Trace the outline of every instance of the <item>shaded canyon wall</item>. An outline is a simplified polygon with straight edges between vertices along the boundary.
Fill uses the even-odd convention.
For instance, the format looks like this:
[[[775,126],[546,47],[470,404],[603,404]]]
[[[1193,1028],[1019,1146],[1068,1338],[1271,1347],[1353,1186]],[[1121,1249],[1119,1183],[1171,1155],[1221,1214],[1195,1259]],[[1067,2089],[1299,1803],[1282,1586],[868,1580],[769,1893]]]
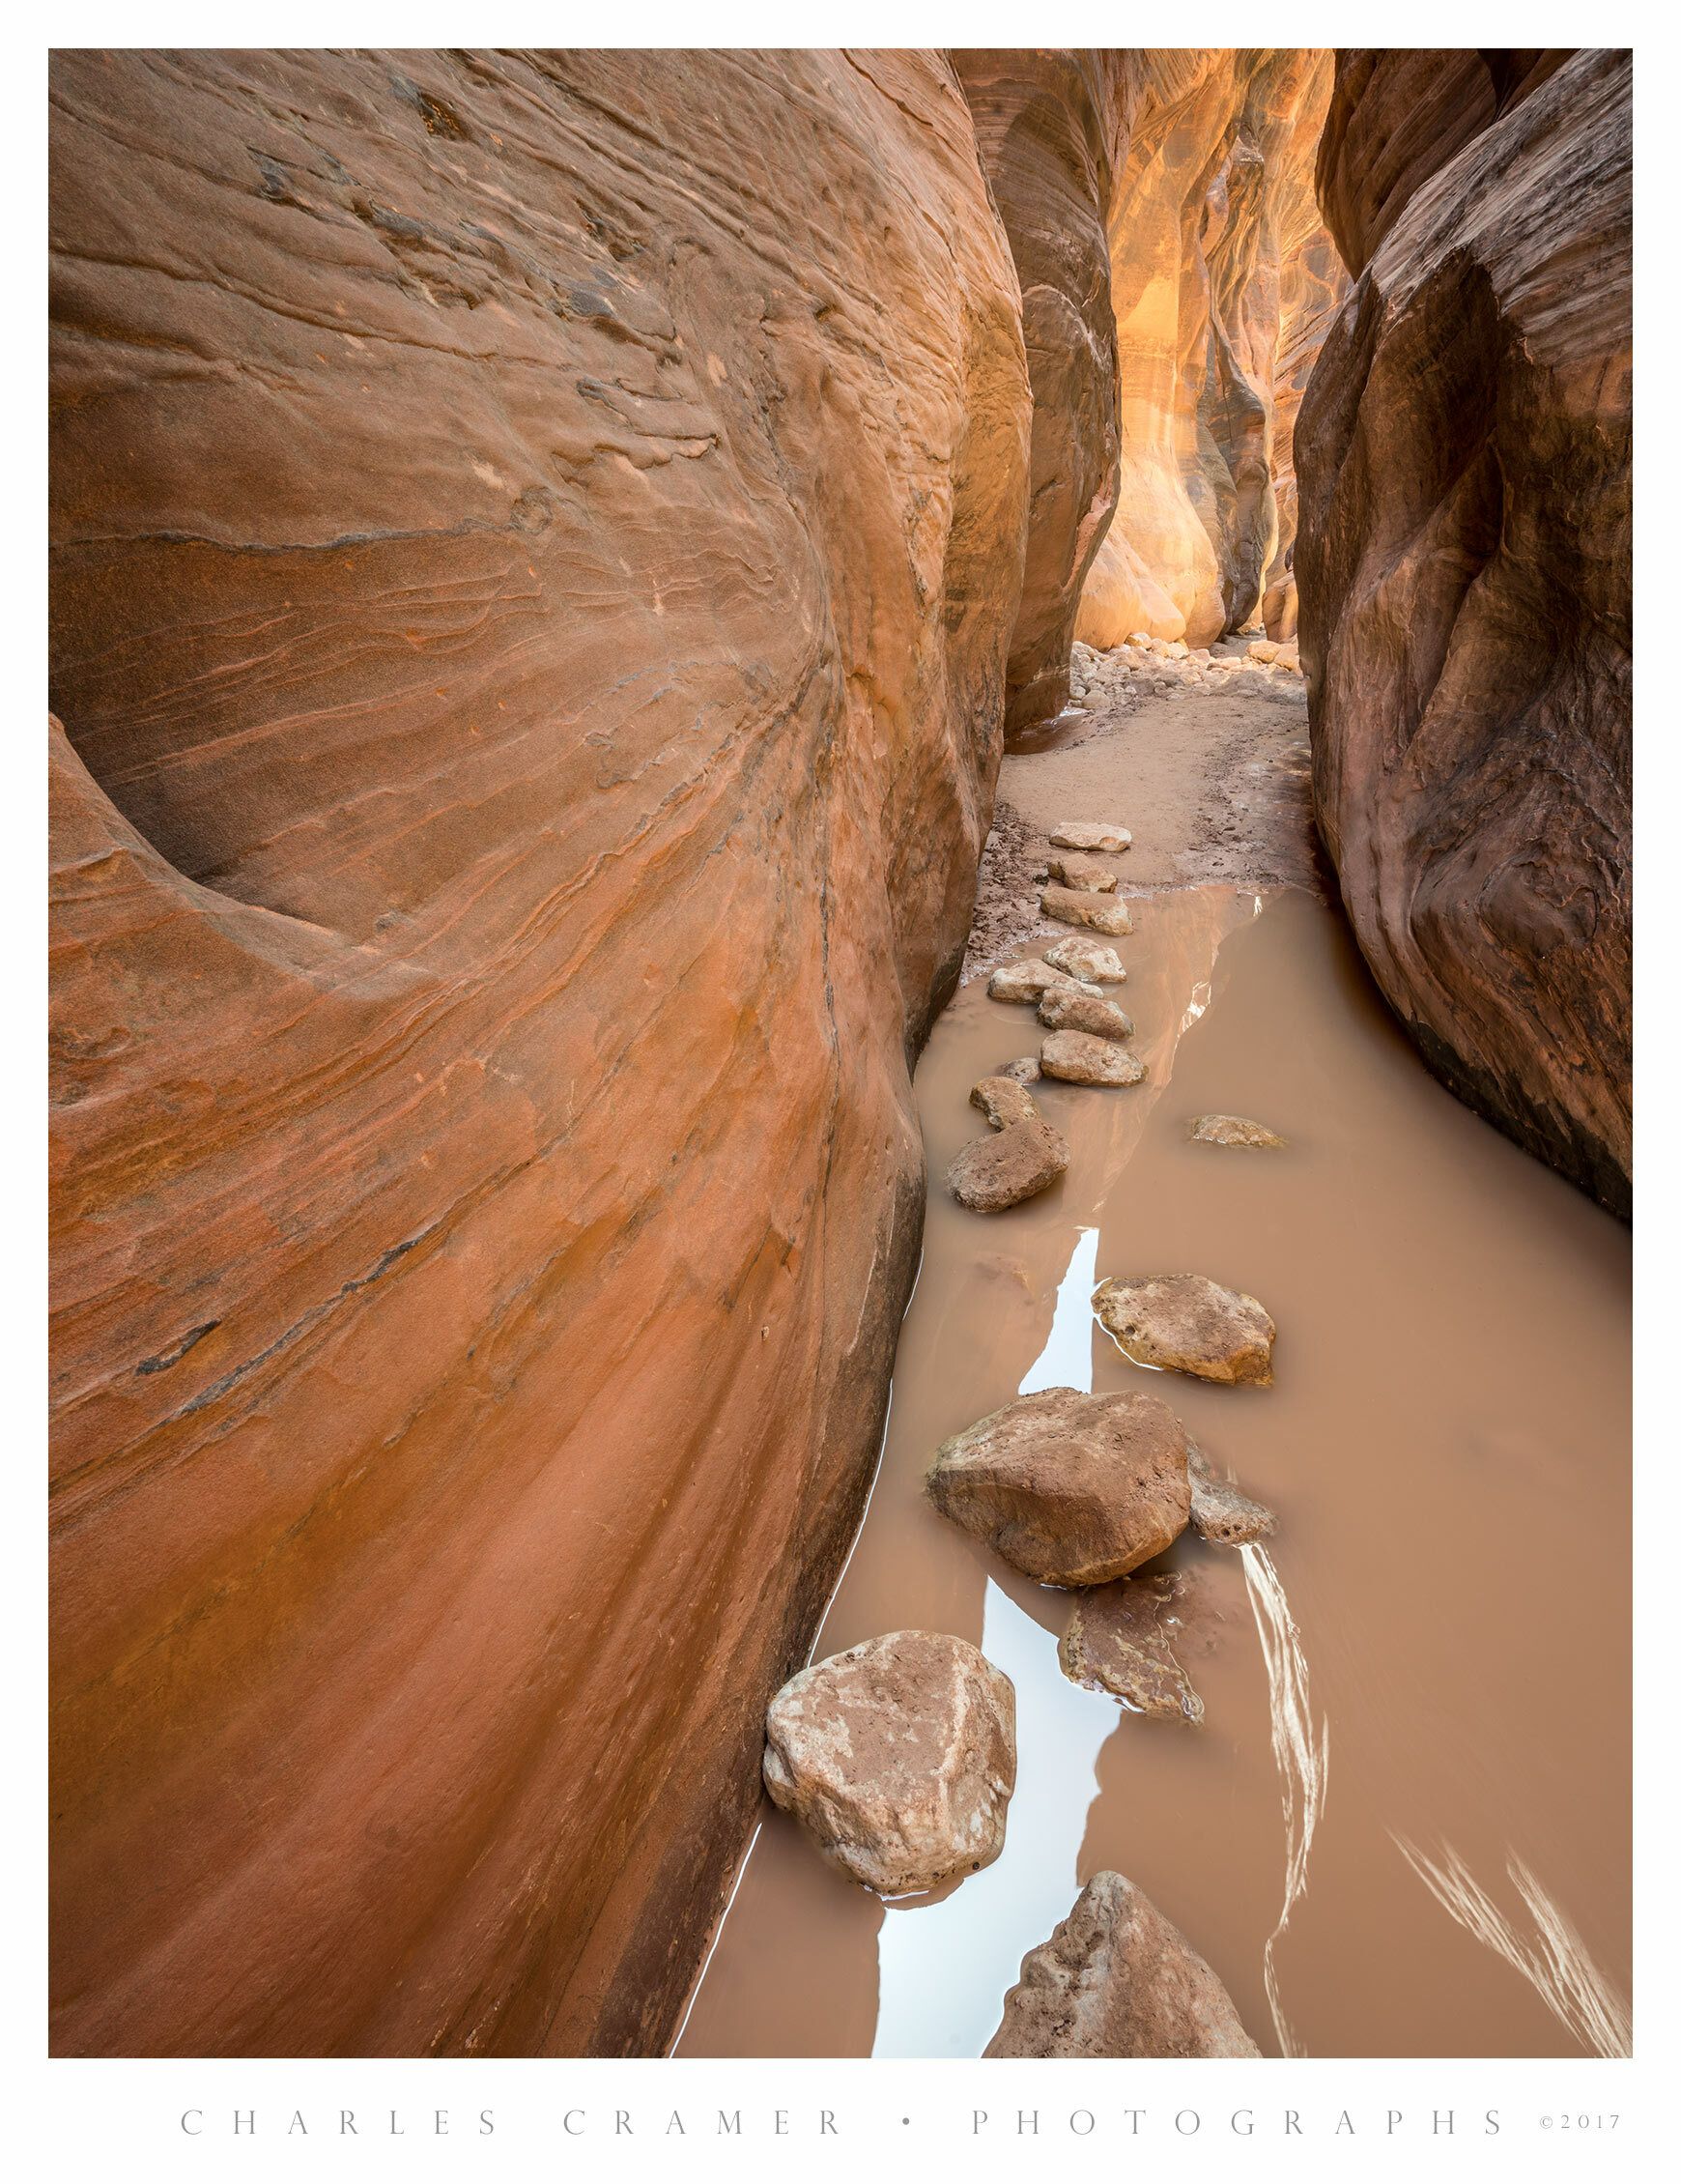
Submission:
[[[1322,351],[1296,422],[1301,652],[1311,713],[1316,808],[1352,922],[1375,977],[1433,1069],[1459,1096],[1618,1212],[1629,1211],[1631,1162],[1631,62],[1627,52],[1342,52],[1317,170],[1324,215],[1355,279]]]
[[[277,54],[59,53],[53,94],[53,1405],[54,2049],[95,2054],[647,2053],[668,2040],[755,1801],[764,1701],[800,1660],[862,1505],[920,1232],[924,1169],[906,1064],[958,968],[1001,741],[1006,651],[1022,586],[1030,413],[1017,282],[950,66],[922,54]]]

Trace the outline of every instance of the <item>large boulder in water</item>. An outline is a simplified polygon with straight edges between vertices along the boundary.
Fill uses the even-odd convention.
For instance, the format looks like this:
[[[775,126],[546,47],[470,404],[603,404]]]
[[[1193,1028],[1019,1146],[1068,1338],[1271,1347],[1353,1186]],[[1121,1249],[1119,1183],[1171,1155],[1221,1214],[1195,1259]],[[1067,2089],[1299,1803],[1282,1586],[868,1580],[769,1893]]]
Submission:
[[[1356,279],[1324,346],[1295,429],[1300,526],[1296,561],[1319,820],[1357,939],[1378,983],[1434,1072],[1464,1100],[1619,1213],[1628,1213],[1631,1188],[1631,80],[1628,52],[1548,53],[1344,53],[1318,166],[1321,202]]]
[[[1007,1809],[1015,1782],[1014,1691],[1011,1681],[967,1642],[945,1634],[903,1630],[857,1646],[798,1674],[777,1694],[767,1712],[763,1778],[773,1801],[798,1818],[827,1860],[863,1884],[888,1896],[918,1892],[993,1862],[1004,1846]]]
[[[988,819],[1025,535],[1030,404],[1016,281],[952,70],[929,53],[61,51],[52,58],[54,863],[53,2049],[60,2054],[660,2054],[676,2024],[755,1810],[764,1704],[804,1654],[863,1508],[920,1233],[925,1171],[906,1062],[957,976]]]
[[[1006,1997],[1002,2026],[984,2051],[987,2057],[1251,2057],[1259,2055],[1218,1976],[1133,1882],[1108,1870],[1095,1876],[1052,1937],[1023,1959],[1019,1983]]]

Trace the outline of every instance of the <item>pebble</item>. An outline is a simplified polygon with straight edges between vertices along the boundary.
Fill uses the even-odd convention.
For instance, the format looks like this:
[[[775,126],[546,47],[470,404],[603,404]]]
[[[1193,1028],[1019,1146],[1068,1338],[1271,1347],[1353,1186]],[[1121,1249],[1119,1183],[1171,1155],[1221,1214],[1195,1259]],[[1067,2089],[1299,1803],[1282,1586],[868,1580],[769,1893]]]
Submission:
[[[1257,1149],[1285,1149],[1287,1141],[1261,1124],[1248,1118],[1219,1113],[1211,1113],[1195,1117],[1190,1124],[1189,1135],[1193,1140],[1218,1145],[1247,1147]]]

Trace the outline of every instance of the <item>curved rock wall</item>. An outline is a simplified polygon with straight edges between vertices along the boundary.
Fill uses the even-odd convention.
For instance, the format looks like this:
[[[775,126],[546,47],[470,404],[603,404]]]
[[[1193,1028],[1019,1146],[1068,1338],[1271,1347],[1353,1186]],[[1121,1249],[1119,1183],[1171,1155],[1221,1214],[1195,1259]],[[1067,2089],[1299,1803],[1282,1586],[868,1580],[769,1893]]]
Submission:
[[[600,52],[553,56],[63,52],[54,58],[54,2048],[92,2054],[654,2052],[669,2037],[755,1801],[764,1702],[799,1662],[861,1506],[921,1227],[922,1160],[905,1062],[958,969],[1001,739],[1005,656],[1022,578],[1030,412],[1016,282],[954,77],[934,56]]]
[[[1273,563],[1279,560],[1277,377],[1310,360],[1323,303],[1316,275],[1299,271],[1319,223],[1310,193],[1314,152],[1332,79],[1328,49],[1151,50],[1126,55],[1131,109],[1125,158],[1117,157],[1108,228],[1121,378],[1122,459],[1117,515],[1084,589],[1076,634],[1103,647],[1137,630],[1201,647],[1256,616]]]
[[[1068,702],[1070,649],[1080,592],[1114,513],[1119,453],[1115,333],[1107,237],[1113,153],[1125,153],[1125,56],[1054,49],[959,49],[951,56],[975,120],[976,141],[1010,241],[1022,294],[1023,327],[1034,403],[1029,532],[1022,599],[1008,660],[1007,733],[1054,718]]]
[[[1296,424],[1302,657],[1311,711],[1316,806],[1353,924],[1376,978],[1434,1069],[1462,1098],[1619,1212],[1629,1209],[1631,1132],[1631,64],[1627,54],[1343,54],[1318,175],[1326,220],[1358,277],[1324,347]]]

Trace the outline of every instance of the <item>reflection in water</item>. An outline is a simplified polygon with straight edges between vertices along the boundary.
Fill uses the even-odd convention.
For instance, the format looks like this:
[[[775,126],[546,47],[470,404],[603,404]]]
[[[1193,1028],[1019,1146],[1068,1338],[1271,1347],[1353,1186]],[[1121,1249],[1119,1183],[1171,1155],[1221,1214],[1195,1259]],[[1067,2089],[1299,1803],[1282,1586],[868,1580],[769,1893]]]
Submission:
[[[1095,1227],[1080,1227],[1067,1272],[1058,1288],[1052,1325],[1042,1352],[1019,1386],[1018,1394],[1024,1395],[1046,1389],[1067,1388],[1090,1394],[1092,1387],[1092,1350],[1094,1318],[1089,1298],[1096,1283],[1096,1264],[1099,1233]]]
[[[1534,1922],[1540,1947],[1524,1947],[1507,1920],[1476,1882],[1452,1845],[1443,1844],[1445,1864],[1437,1865],[1402,1837],[1394,1836],[1398,1848],[1442,1907],[1467,1931],[1527,1979],[1558,2021],[1585,2046],[1605,2057],[1628,2057],[1632,2053],[1632,2026],[1626,2005],[1591,1960],[1573,1926],[1515,1854],[1508,1857],[1507,1870]]]
[[[1062,1676],[1055,1639],[990,1579],[986,1585],[982,1651],[1015,1685],[1017,1716],[1017,1783],[1009,1810],[1005,1850],[997,1860],[942,1898],[889,1902],[879,1934],[879,2012],[872,2054],[877,2057],[979,2056],[1002,2021],[1004,1997],[1018,1976],[1021,1959],[1067,1917],[1079,1892],[1075,1867],[1097,1781],[1097,1757],[1119,1718],[1114,1699],[1085,1691]]]
[[[1281,1782],[1286,1842],[1285,1894],[1281,1913],[1264,1951],[1265,1986],[1282,2054],[1291,2057],[1306,2054],[1281,2008],[1274,1966],[1274,1947],[1288,1926],[1293,1906],[1306,1892],[1308,1854],[1324,1805],[1328,1769],[1328,1721],[1322,1718],[1317,1744],[1312,1724],[1307,1665],[1296,1626],[1275,1568],[1265,1550],[1251,1544],[1239,1548],[1268,1674],[1272,1748]]]

